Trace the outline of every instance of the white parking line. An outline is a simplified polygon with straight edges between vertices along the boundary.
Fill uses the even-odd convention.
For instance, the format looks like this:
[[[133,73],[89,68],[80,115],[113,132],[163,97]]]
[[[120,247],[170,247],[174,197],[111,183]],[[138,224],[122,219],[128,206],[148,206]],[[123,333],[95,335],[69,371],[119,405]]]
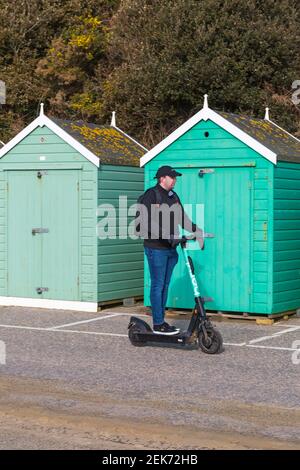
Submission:
[[[100,332],[86,331],[71,330],[67,329],[62,329],[63,325],[56,327],[49,327],[45,328],[39,327],[32,327],[17,325],[7,325],[0,324],[0,328],[38,331],[56,333],[63,333],[80,334],[102,336],[106,336],[128,338],[128,334],[121,334]],[[283,334],[300,329],[300,327],[294,327],[293,330],[285,330],[281,332],[276,333],[273,335],[260,338],[253,340],[248,343],[245,342],[241,343],[231,343],[223,342],[224,346],[226,346],[256,348],[273,350],[286,351],[299,351],[299,348],[293,348],[272,346],[258,345],[252,343],[257,342],[259,340],[268,339],[277,337],[279,333]],[[97,319],[93,319],[85,321],[73,323],[74,324],[82,323],[86,323]],[[123,314],[115,314],[109,317],[119,316]],[[108,318],[109,316],[105,317],[101,317],[97,318],[98,319]]]
[[[270,336],[265,336],[257,338],[253,340],[249,341],[249,344],[253,344],[256,343],[270,339],[274,337],[274,335],[268,335]]]
[[[128,335],[122,334],[107,333],[101,332],[77,331],[79,330],[67,330],[51,328],[45,328],[31,327],[15,325],[0,325],[0,328],[14,329],[39,331],[56,333],[61,332],[73,333],[86,334],[98,335],[109,336],[128,337]]]
[[[292,326],[294,327],[289,327],[289,329],[280,331],[273,334],[273,336],[277,336],[287,333],[291,333],[289,332],[295,331],[299,329],[300,329],[300,326]]]
[[[272,334],[272,335],[265,336],[249,341],[249,345],[264,341],[266,340],[273,339],[281,335],[299,330],[300,328],[300,326],[292,326],[294,327],[289,327],[289,328]]]
[[[128,338],[128,335],[122,334],[109,333],[99,332],[82,331],[74,330],[64,330],[58,329],[60,330],[56,330],[52,329],[54,330],[49,330],[47,331],[58,332],[70,333],[81,334],[95,335],[104,336],[120,337],[124,337]]]
[[[94,318],[92,319],[75,322],[51,327],[51,329],[55,329],[67,327],[81,324],[88,323],[104,319],[120,316],[122,314],[111,314],[113,315],[108,315]]]
[[[247,347],[253,348],[268,349],[276,350],[293,351],[299,351],[299,349],[297,348],[290,348],[280,347],[272,346],[256,345],[252,345],[248,344]]]
[[[12,328],[16,329],[33,330],[46,331],[50,328],[35,327],[31,327],[15,325],[0,325],[1,328]]]
[[[139,314],[134,314],[122,312],[113,312],[116,314],[123,316],[130,316],[130,317],[134,316],[140,318],[140,317],[149,318],[151,319],[151,315]],[[109,311],[108,313],[110,313]],[[113,313],[112,311],[111,313]]]

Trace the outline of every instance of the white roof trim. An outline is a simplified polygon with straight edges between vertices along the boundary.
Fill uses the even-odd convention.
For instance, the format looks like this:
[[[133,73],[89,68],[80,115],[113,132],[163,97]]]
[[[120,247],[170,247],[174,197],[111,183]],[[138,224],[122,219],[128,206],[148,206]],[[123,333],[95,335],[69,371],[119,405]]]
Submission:
[[[147,152],[148,152],[148,149],[134,139],[122,130],[116,126],[111,126],[113,127],[122,133],[131,140],[138,145],[144,150]]]
[[[38,127],[46,126],[62,139],[95,165],[99,167],[100,163],[100,159],[93,153],[80,143],[68,133],[61,128],[61,127],[54,123],[51,119],[44,115],[41,115],[25,128],[10,141],[0,149],[0,158],[6,154],[14,147],[34,130]]]
[[[219,114],[208,107],[205,107],[198,112],[152,149],[143,156],[140,160],[140,166],[142,167],[172,143],[189,130],[195,125],[202,120],[211,120],[240,140],[254,150],[273,163],[276,164],[277,160],[277,155],[272,151],[263,145],[223,117]]]
[[[287,131],[274,122],[270,120],[269,121],[269,122],[276,126],[278,128],[283,131],[291,137],[293,138],[298,142],[300,142],[300,138],[299,140],[298,138]]]

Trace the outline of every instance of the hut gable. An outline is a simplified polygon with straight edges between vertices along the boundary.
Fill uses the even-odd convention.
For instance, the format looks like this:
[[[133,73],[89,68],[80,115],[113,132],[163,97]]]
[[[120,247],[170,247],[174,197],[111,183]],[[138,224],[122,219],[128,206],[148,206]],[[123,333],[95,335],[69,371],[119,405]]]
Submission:
[[[194,128],[202,122],[212,122],[227,132],[266,159],[275,164],[279,161],[300,162],[300,140],[295,137],[271,121],[268,116],[263,119],[252,118],[252,117],[227,113],[220,111],[215,111],[209,108],[207,102],[207,96],[206,94],[203,108],[147,153],[141,159],[141,166],[143,166],[155,157],[189,131]]]
[[[113,165],[140,166],[140,159],[147,149],[115,126],[102,126],[81,121],[69,121],[46,117],[44,113],[42,104],[41,111],[39,116],[30,124],[5,145],[0,150],[0,159],[36,129],[46,127],[49,129],[94,164],[99,167],[100,162]]]

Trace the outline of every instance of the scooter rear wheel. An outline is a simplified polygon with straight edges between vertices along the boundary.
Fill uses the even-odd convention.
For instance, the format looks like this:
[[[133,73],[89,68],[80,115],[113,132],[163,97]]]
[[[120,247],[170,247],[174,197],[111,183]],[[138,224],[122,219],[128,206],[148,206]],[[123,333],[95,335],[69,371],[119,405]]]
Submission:
[[[200,349],[205,353],[210,354],[215,354],[220,353],[222,349],[223,341],[221,334],[218,331],[211,327],[212,328],[206,328],[207,335],[207,339],[205,336],[203,332],[204,331],[200,331],[198,337],[198,341]]]
[[[138,338],[138,334],[136,333],[142,332],[137,327],[136,325],[132,325],[129,329],[128,332],[128,336],[130,341],[133,346],[140,347],[145,346],[146,342],[143,341]]]

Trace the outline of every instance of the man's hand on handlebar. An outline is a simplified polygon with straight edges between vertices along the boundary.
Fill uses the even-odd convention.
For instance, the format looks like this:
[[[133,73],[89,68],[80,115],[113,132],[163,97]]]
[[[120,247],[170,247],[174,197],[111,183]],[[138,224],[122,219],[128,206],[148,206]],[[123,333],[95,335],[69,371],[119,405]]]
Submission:
[[[202,251],[204,248],[204,240],[202,231],[200,232],[196,232],[188,236],[183,235],[182,237],[178,238],[176,238],[173,236],[168,240],[170,244],[171,247],[173,248],[177,247],[180,243],[185,242],[191,240],[197,240],[200,248]]]
[[[204,235],[202,230],[198,231],[195,232],[195,237],[199,245],[200,250],[204,250]]]

